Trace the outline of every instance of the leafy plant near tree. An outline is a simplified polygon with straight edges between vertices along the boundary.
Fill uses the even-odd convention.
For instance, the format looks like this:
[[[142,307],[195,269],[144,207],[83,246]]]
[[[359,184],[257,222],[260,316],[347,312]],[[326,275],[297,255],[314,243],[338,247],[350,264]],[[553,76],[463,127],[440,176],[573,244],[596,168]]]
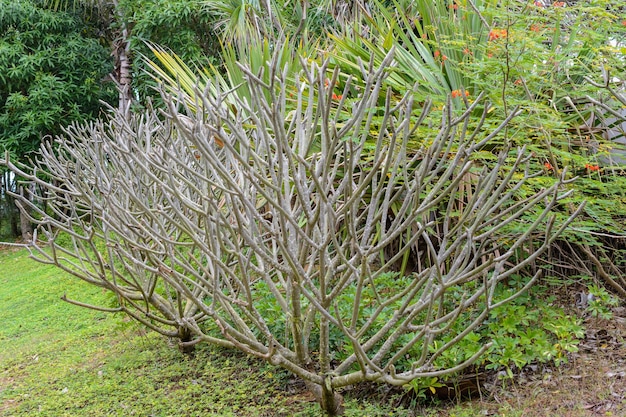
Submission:
[[[623,59],[626,28],[623,24],[624,10],[609,1],[569,3],[561,2],[512,5],[496,18],[500,36],[488,43],[486,58],[468,63],[465,67],[477,79],[498,87],[491,90],[490,98],[503,110],[511,106],[520,106],[527,110],[528,117],[518,119],[517,132],[535,132],[519,135],[515,142],[527,144],[543,164],[546,177],[560,175],[562,168],[567,167],[571,175],[579,175],[571,202],[588,201],[585,212],[552,251],[551,264],[569,265],[567,268],[553,267],[551,273],[560,276],[587,274],[597,276],[609,288],[624,297],[626,285],[624,269],[616,265],[623,263],[624,236],[623,221],[626,207],[623,191],[622,161],[625,115],[623,109],[625,76]]]
[[[572,206],[588,200],[584,214],[554,247],[549,262],[554,265],[549,273],[561,277],[577,274],[597,275],[607,287],[622,297],[626,297],[626,274],[623,267],[625,253],[623,224],[626,211],[623,172],[625,134],[624,91],[625,69],[624,65],[626,22],[623,7],[608,1],[554,2],[527,2],[457,1],[413,4],[399,1],[393,9],[379,4],[360,24],[333,36],[332,55],[347,78],[358,66],[353,58],[367,59],[371,54],[379,61],[389,47],[397,47],[399,52],[394,73],[387,81],[392,88],[402,92],[414,85],[418,97],[443,105],[448,94],[454,98],[452,104],[462,106],[466,99],[471,102],[477,92],[484,92],[495,105],[485,123],[496,125],[514,108],[522,108],[523,116],[513,120],[503,136],[489,144],[495,150],[508,141],[525,146],[535,155],[534,168],[546,174],[531,183],[525,192],[529,193],[549,183],[567,167],[569,178],[581,177],[573,184]],[[477,159],[490,158],[489,152],[475,155]]]
[[[90,37],[91,28],[70,14],[51,12],[40,7],[34,2],[19,2],[3,0],[0,4],[0,151],[9,153],[15,159],[25,162],[39,149],[43,136],[61,134],[62,125],[76,121],[84,121],[98,116],[101,108],[100,100],[110,100],[115,94],[114,85],[102,82],[111,69],[108,51],[100,45],[96,37]],[[17,209],[6,191],[17,191],[12,176],[7,175],[0,189],[0,202],[6,217],[14,225],[12,230],[17,231]],[[29,232],[28,222],[22,222],[23,235]]]

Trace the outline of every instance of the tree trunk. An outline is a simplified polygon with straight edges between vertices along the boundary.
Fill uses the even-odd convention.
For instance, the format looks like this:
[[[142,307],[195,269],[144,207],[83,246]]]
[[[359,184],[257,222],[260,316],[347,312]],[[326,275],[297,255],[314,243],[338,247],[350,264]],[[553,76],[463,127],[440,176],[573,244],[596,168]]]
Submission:
[[[28,216],[20,209],[20,224],[21,236],[24,243],[28,243],[32,241],[33,234],[33,230],[32,225]]]
[[[131,71],[131,63],[129,55],[129,47],[130,45],[128,40],[129,36],[128,30],[125,25],[122,31],[122,38],[116,46],[116,60],[119,66],[118,72],[119,76],[119,108],[122,113],[128,117],[132,100],[131,82],[132,78]]]
[[[16,204],[19,209],[20,229],[23,242],[27,243],[32,241],[33,233],[33,229],[29,214],[30,210],[28,206],[16,200]],[[20,195],[24,198],[28,199],[33,194],[24,192],[24,187],[20,185]]]
[[[121,29],[118,37],[113,40],[112,54],[115,60],[115,74],[114,79],[117,85],[119,92],[119,102],[118,104],[120,112],[127,118],[128,118],[132,101],[132,90],[131,86],[132,78],[130,52],[130,30],[124,19],[123,15],[119,9],[118,2],[114,0],[112,12],[117,20]]]
[[[344,412],[343,397],[333,389],[332,385],[331,376],[327,375],[324,380],[324,384],[322,386],[305,381],[307,387],[314,395],[321,408],[324,415],[330,417],[341,416]]]
[[[20,234],[18,215],[19,209],[14,198],[8,193],[16,191],[15,187],[16,187],[14,175],[7,171],[3,174],[0,186],[0,192],[1,216],[8,222],[7,231],[11,237],[18,237]]]

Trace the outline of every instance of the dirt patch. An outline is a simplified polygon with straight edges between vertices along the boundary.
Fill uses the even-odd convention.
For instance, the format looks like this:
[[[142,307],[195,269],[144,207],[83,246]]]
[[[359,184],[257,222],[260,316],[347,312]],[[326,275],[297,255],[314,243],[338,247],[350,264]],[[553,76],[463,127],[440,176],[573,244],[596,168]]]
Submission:
[[[21,243],[6,242],[0,241],[0,253],[12,253],[23,249],[27,247],[28,245]]]
[[[0,404],[0,413],[1,413],[14,408],[19,404],[18,400],[14,399],[4,399]],[[0,395],[6,389],[11,386],[15,383],[15,379],[11,377],[0,376]]]
[[[585,417],[608,416],[626,416],[626,330],[626,308],[616,308],[614,317],[610,320],[598,320],[591,318],[585,319],[586,335],[579,347],[579,352],[570,354],[568,363],[557,368],[547,367],[529,367],[518,375],[513,383],[506,384],[495,381],[490,392],[483,399],[465,405],[480,409],[481,415],[537,417]],[[441,415],[454,415],[451,410]]]

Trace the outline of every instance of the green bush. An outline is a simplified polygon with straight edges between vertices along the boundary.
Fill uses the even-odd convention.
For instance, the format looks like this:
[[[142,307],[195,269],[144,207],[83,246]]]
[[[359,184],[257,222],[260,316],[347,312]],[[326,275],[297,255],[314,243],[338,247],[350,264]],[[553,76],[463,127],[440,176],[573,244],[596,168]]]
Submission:
[[[44,136],[60,134],[62,127],[76,121],[83,121],[98,116],[102,105],[100,100],[110,101],[115,97],[115,84],[104,82],[112,67],[109,51],[98,42],[89,27],[71,14],[47,10],[38,6],[36,2],[0,0],[0,149],[21,158],[37,150]]]

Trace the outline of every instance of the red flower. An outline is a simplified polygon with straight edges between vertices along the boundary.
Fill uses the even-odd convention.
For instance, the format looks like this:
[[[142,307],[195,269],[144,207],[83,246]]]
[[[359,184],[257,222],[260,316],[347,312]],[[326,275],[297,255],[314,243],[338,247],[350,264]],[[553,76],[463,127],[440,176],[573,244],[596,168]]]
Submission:
[[[446,55],[442,54],[441,53],[439,50],[435,50],[433,54],[434,54],[434,56],[435,60],[439,61],[443,64],[448,58]]]
[[[462,97],[463,93],[461,90],[457,89],[455,91],[454,89],[451,93],[452,98],[457,98]],[[465,90],[464,95],[467,97],[469,97],[469,92]]]
[[[554,168],[551,164],[551,163],[546,161],[544,164],[544,167],[549,171],[555,170],[554,169]]]
[[[333,93],[332,95],[332,99],[338,101],[340,101],[343,97],[344,96]]]
[[[495,28],[490,31],[488,39],[491,41],[501,38],[505,38],[508,34],[507,30],[505,29],[501,29]]]
[[[544,7],[543,3],[540,1],[534,1],[534,5],[537,7],[541,7],[540,8]]]
[[[626,19],[624,20],[622,20],[621,24],[624,26],[626,26]]]
[[[587,164],[585,164],[585,169],[586,169],[591,172],[595,171],[599,171],[600,169],[601,168],[597,165]]]

